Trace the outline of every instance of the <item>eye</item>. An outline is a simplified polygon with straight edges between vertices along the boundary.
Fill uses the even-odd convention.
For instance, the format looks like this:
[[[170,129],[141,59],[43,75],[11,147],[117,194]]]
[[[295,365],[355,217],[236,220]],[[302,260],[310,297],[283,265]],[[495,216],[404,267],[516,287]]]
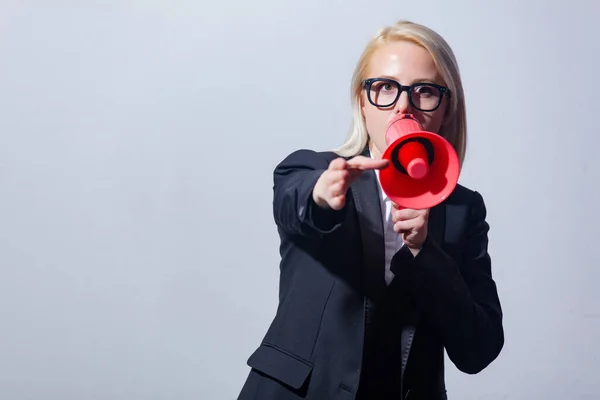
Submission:
[[[381,90],[386,91],[390,91],[394,89],[395,87],[392,85],[388,83],[384,83],[381,87]]]
[[[372,89],[378,92],[383,93],[388,92],[392,92],[397,90],[396,86],[388,82],[386,82],[378,81],[373,84]]]
[[[439,90],[437,87],[430,85],[419,85],[413,88],[413,90],[415,94],[417,94],[422,97],[439,96]]]

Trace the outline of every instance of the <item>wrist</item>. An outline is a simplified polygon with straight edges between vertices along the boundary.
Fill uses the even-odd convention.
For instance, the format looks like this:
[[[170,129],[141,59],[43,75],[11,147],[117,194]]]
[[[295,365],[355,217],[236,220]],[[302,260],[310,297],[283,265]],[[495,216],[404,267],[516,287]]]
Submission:
[[[414,258],[415,257],[419,254],[420,250],[421,252],[421,247],[417,248],[408,247]]]

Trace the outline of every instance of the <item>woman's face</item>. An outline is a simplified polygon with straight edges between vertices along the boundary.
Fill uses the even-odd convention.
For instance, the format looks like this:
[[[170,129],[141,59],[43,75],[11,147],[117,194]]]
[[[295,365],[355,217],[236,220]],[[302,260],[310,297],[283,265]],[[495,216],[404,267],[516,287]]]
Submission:
[[[396,102],[392,104],[398,90],[392,83],[380,81],[373,83],[369,93],[374,105],[369,101],[367,90],[363,90],[361,96],[361,107],[371,141],[371,152],[375,158],[380,158],[386,147],[385,134],[386,127],[392,118],[398,114],[405,113],[410,113],[420,122],[426,131],[438,133],[443,121],[447,105],[447,94],[443,94],[441,104],[434,111],[422,111],[417,108],[431,110],[437,106],[441,93],[435,86],[419,86],[414,88],[412,92],[413,101],[416,107],[410,104],[407,90],[402,91]],[[371,58],[366,78],[384,78],[391,79],[402,85],[408,86],[418,83],[444,85],[431,56],[426,49],[416,44],[405,41],[397,41],[385,45],[376,51]]]

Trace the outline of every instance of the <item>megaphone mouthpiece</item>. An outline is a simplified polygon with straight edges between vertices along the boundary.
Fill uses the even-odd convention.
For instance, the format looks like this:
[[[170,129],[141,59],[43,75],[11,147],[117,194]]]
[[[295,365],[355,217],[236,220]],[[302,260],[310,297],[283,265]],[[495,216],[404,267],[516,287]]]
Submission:
[[[404,135],[424,130],[419,121],[411,114],[398,114],[389,122],[388,127],[386,131],[386,143],[388,146]]]
[[[419,140],[411,140],[398,144],[398,152],[393,151],[391,156],[393,157],[395,166],[402,172],[407,173],[412,179],[423,179],[428,173],[431,160],[425,147]],[[401,169],[397,166],[396,159],[403,168]]]

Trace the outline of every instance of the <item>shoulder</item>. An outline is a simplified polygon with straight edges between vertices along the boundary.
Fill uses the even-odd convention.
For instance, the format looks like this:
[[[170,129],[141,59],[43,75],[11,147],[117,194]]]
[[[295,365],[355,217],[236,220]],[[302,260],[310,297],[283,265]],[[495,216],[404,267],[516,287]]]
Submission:
[[[341,156],[332,151],[317,151],[310,149],[298,149],[285,156],[278,164],[277,169],[294,167],[298,168],[319,169],[326,169],[331,161]]]
[[[470,214],[479,214],[479,217],[485,218],[486,212],[486,207],[484,199],[480,192],[478,191],[460,184],[457,184],[455,189],[445,202],[449,206],[463,206],[470,210]]]
[[[448,198],[448,202],[453,203],[469,203],[478,198],[482,198],[481,194],[478,191],[460,184],[457,184],[453,192]]]

